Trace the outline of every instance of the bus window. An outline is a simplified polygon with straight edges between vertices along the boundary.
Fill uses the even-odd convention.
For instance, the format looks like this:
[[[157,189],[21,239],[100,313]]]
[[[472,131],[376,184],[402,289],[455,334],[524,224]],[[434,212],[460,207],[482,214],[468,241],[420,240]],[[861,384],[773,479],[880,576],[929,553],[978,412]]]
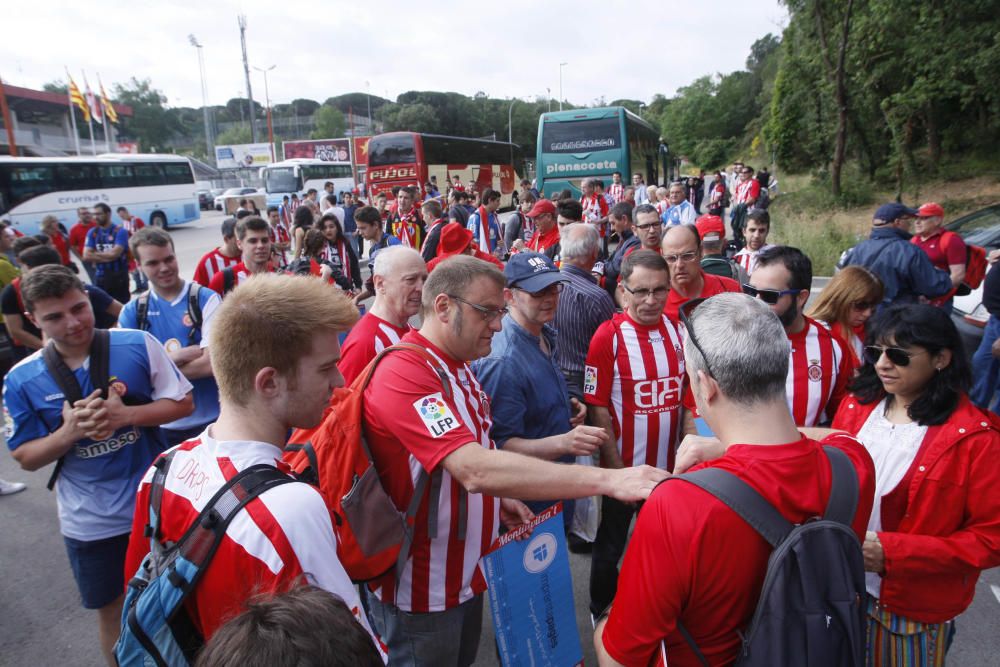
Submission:
[[[150,163],[137,163],[133,165],[136,182],[136,186],[147,186],[166,185],[167,183],[165,175],[161,165]]]
[[[267,193],[284,193],[299,192],[302,188],[301,182],[300,178],[296,175],[293,167],[286,167],[282,168],[268,168],[266,171],[265,188]]]
[[[55,171],[55,190],[70,191],[99,189],[101,185],[96,164],[57,164]]]
[[[369,141],[369,167],[399,164],[407,164],[416,162],[416,155],[413,134],[400,134],[398,135],[386,135],[375,137]]]
[[[194,180],[192,171],[189,165],[185,163],[171,162],[161,164],[165,174],[167,185],[176,185],[193,184]]]
[[[0,182],[3,186],[3,201],[0,207],[0,213],[5,213],[10,209],[23,202],[51,191],[54,181],[54,170],[52,165],[0,165],[0,169],[7,173],[0,174]]]
[[[135,183],[134,175],[131,166],[119,164],[100,164],[98,168],[101,180],[101,186],[104,188],[110,188],[133,187]]]
[[[600,150],[616,149],[620,147],[621,133],[618,117],[598,119],[545,123],[543,127],[542,153],[582,153]]]
[[[326,165],[306,165],[301,167],[304,180],[310,180],[345,178],[349,178],[352,176],[350,164],[328,164]]]

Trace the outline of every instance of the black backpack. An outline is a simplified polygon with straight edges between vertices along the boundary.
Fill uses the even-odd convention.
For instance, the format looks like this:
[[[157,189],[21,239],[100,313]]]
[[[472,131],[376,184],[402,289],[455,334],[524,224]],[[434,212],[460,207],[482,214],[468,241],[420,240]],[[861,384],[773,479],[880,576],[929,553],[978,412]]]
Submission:
[[[200,332],[203,322],[203,317],[199,297],[201,286],[197,283],[192,282],[189,287],[187,305],[187,313],[192,323],[188,336],[188,343],[193,343],[196,331]],[[148,314],[150,294],[148,290],[137,297],[136,312],[136,328],[147,332],[149,328]]]
[[[857,509],[859,488],[856,472],[846,454],[837,448],[824,446],[832,471],[831,493],[824,515],[793,526],[754,489],[734,475],[716,468],[707,468],[673,478],[695,484],[720,500],[740,516],[773,546],[760,596],[750,624],[740,635],[742,645],[735,664],[740,667],[808,665],[812,667],[864,665],[866,639],[864,602],[866,594],[863,556],[858,539],[850,525]],[[678,629],[703,665],[709,664],[684,626],[678,622]]]
[[[221,272],[223,275],[223,296],[224,296],[233,290],[236,285],[236,274],[231,266],[222,269]]]

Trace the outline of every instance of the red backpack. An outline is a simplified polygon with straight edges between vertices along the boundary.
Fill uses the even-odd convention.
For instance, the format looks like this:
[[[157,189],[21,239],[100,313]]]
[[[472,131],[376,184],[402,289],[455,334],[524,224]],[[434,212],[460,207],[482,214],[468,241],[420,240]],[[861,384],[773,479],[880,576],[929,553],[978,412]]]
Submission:
[[[963,242],[967,250],[966,267],[966,274],[961,284],[955,292],[958,296],[963,296],[978,288],[982,283],[988,268],[987,255],[986,250],[982,247]],[[951,240],[951,236],[957,236],[954,232],[946,231],[942,233],[941,245],[947,245]]]
[[[451,383],[447,372],[425,348],[409,343],[400,343],[384,349],[375,357],[349,387],[335,390],[320,426],[313,429],[297,429],[292,433],[283,458],[301,480],[317,486],[333,516],[338,542],[338,556],[348,575],[355,581],[369,581],[396,567],[397,577],[408,558],[413,536],[415,518],[428,483],[432,477],[437,479],[431,486],[431,507],[436,506],[440,492],[440,467],[432,476],[422,469],[410,503],[405,512],[399,511],[381,483],[364,432],[363,418],[364,412],[363,395],[380,361],[394,351],[404,350],[422,357],[439,374],[445,396],[451,398]],[[468,502],[463,492],[459,502]]]

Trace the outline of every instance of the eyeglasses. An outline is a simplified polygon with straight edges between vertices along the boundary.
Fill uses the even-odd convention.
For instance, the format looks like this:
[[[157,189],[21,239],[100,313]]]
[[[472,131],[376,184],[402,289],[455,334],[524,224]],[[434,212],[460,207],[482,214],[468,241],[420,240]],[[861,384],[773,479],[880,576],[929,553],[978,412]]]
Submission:
[[[796,294],[800,293],[803,290],[797,289],[776,290],[768,289],[759,289],[747,284],[743,284],[742,289],[743,293],[752,297],[758,298],[768,305],[776,305],[782,296]]]
[[[539,299],[561,293],[564,287],[564,282],[557,282],[537,292],[531,292],[522,288],[515,286],[511,289],[515,289],[524,293],[535,299]]]
[[[697,307],[707,299],[704,298],[696,298],[686,302],[679,307],[679,318],[682,325],[686,330],[688,338],[704,360],[705,364],[705,369],[710,376],[714,377],[714,373],[711,370],[709,360],[703,349],[698,342],[689,318]]]
[[[632,295],[637,299],[641,301],[648,299],[651,296],[658,300],[666,298],[669,291],[669,287],[663,287],[652,289],[631,289],[622,281],[622,286],[625,291]]]
[[[653,222],[642,224],[635,224],[636,228],[640,230],[646,230],[654,227],[658,228],[662,226],[662,221]]]
[[[883,354],[888,358],[889,362],[896,366],[905,367],[910,364],[911,358],[927,351],[923,350],[915,352],[910,352],[898,347],[872,345],[864,347],[863,354],[865,362],[875,366]]]
[[[876,308],[878,304],[875,302],[858,301],[851,304],[852,309],[860,312]]]
[[[694,251],[690,251],[684,253],[663,255],[663,259],[669,264],[674,264],[680,262],[685,262],[685,263],[693,261],[697,259],[698,253]]]
[[[494,309],[470,302],[460,297],[450,294],[446,294],[449,298],[466,305],[472,308],[480,313],[484,321],[491,324],[508,313],[508,308],[504,306]]]

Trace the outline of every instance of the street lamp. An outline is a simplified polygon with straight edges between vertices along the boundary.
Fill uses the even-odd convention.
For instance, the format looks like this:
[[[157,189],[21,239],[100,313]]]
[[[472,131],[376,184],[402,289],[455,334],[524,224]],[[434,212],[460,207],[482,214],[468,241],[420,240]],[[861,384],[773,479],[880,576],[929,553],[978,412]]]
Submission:
[[[368,135],[372,135],[372,121],[371,110],[370,87],[370,82],[366,80],[365,82],[366,86],[367,105],[368,111]]]
[[[510,103],[508,113],[508,143],[512,143],[512,109],[518,98],[513,98]]]
[[[213,142],[211,134],[209,112],[207,98],[207,88],[203,55],[202,46],[193,34],[188,34],[189,43],[197,49],[201,81],[201,88],[203,104],[203,111],[205,131],[206,154],[209,158],[213,158],[213,151],[212,146]]]
[[[277,65],[272,65],[266,68],[253,67],[253,69],[263,73],[265,86],[265,99],[267,115],[267,120],[268,136],[271,158],[272,163],[276,161],[272,121],[271,107],[269,99],[268,80],[267,73],[275,69]]]
[[[562,74],[564,65],[565,66],[569,63],[563,62],[559,64],[559,93],[560,97],[559,104],[559,110],[562,111],[563,109],[563,78]]]
[[[551,92],[551,88],[548,87],[546,88],[547,92],[548,106],[548,110],[550,113],[552,109]]]

